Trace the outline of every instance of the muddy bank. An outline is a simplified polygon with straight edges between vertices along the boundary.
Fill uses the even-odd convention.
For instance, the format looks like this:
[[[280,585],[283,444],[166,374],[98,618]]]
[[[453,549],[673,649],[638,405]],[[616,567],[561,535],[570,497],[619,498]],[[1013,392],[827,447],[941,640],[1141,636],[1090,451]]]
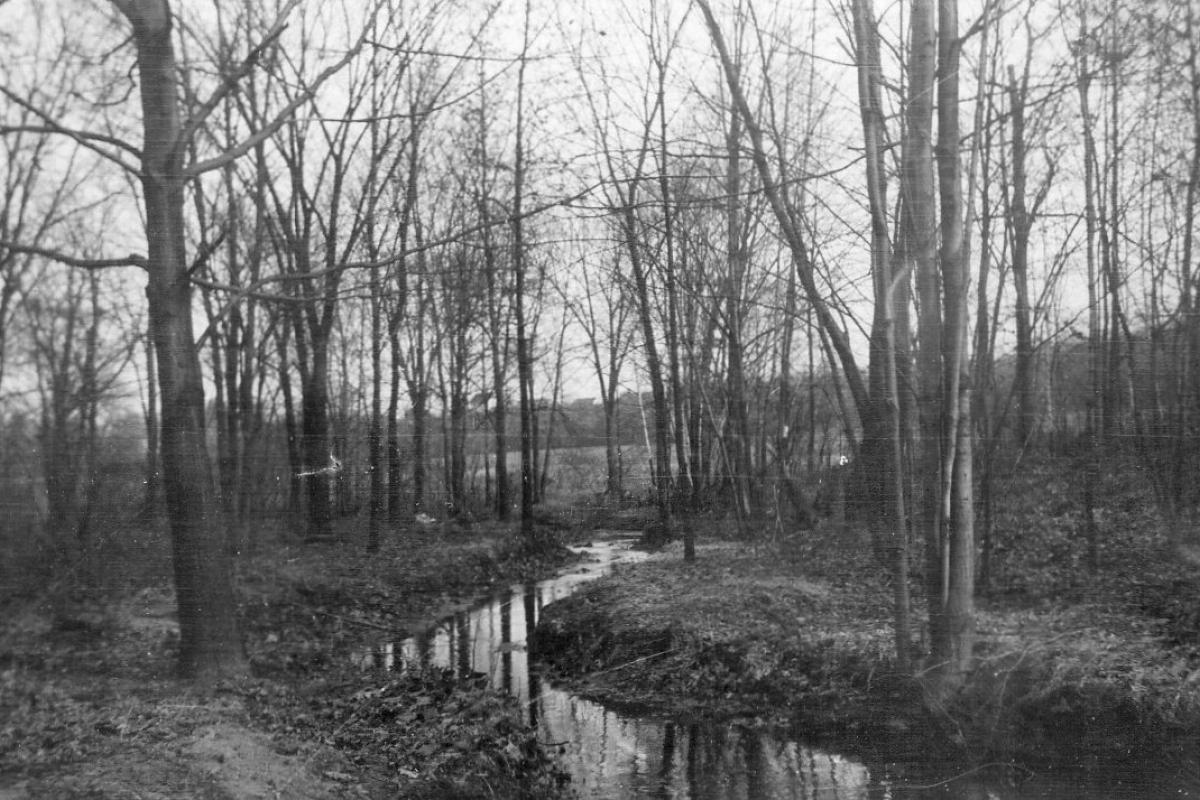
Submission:
[[[1129,757],[1153,749],[1178,748],[1200,730],[1200,676],[1194,649],[1172,641],[1161,618],[1146,616],[1122,599],[1038,608],[996,605],[979,613],[979,667],[949,705],[930,707],[918,679],[897,673],[893,657],[888,587],[852,541],[833,545],[833,557],[816,555],[811,549],[710,542],[702,544],[696,565],[684,565],[676,547],[610,576],[547,608],[534,637],[534,655],[575,691],[611,706],[683,718],[737,716],[797,731],[806,741],[826,741],[858,753],[884,749],[893,757],[934,753],[977,759],[1047,760],[1078,757],[1081,753]]]
[[[173,798],[553,797],[559,793],[561,776],[545,758],[516,703],[475,682],[458,680],[439,670],[416,670],[400,675],[353,667],[352,655],[387,638],[415,632],[454,609],[463,608],[498,586],[545,575],[571,558],[564,549],[533,557],[523,552],[515,538],[497,528],[455,535],[439,529],[396,532],[379,554],[365,554],[357,530],[346,530],[346,543],[313,545],[272,543],[239,564],[240,616],[254,676],[201,692],[172,678],[178,637],[170,586],[155,582],[117,587],[65,587],[4,601],[0,641],[0,798],[144,797]]]

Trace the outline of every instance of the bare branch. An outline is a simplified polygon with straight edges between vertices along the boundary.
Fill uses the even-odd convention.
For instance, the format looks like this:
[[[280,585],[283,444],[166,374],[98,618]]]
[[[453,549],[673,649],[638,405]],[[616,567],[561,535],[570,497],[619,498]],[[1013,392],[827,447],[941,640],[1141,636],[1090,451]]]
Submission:
[[[137,267],[143,269],[148,269],[149,263],[145,257],[137,254],[131,254],[122,258],[108,259],[92,259],[80,258],[49,249],[0,240],[0,249],[6,249],[11,252],[22,254],[40,256],[69,266],[86,269],[103,269],[121,267]]]
[[[349,262],[330,268],[299,273],[273,275],[262,278],[247,286],[235,286],[192,276],[192,284],[206,289],[227,292],[238,297],[246,297],[270,302],[291,303],[302,305],[312,301],[312,297],[300,297],[262,292],[262,287],[272,284],[311,280],[346,271],[390,266],[410,256],[457,242],[468,236],[488,228],[511,225],[513,221],[513,214],[501,218],[460,230],[435,241],[423,243],[387,258],[374,261]],[[542,213],[553,208],[568,205],[588,195],[597,188],[598,184],[586,188],[573,195],[552,201],[522,212],[521,217],[526,218]]]
[[[207,265],[208,261],[226,239],[229,231],[228,226],[221,229],[217,236],[213,240],[202,243],[188,271],[189,276],[194,274]]]
[[[311,84],[294,98],[262,129],[232,148],[209,160],[191,164],[183,170],[185,176],[194,177],[223,167],[249,152],[260,143],[265,141],[277,132],[300,106],[310,101],[324,82],[337,73],[361,51],[367,32],[365,28],[361,37],[350,47],[342,58],[321,72]]]
[[[268,31],[261,42],[254,47],[233,72],[226,76],[221,85],[213,94],[185,123],[179,138],[181,144],[187,142],[227,96],[235,90],[239,82],[248,75],[257,63],[263,52],[280,37],[286,27],[285,20],[300,0],[291,0],[281,11],[275,23]]]
[[[85,139],[112,145],[126,151],[140,159],[142,151],[120,138],[92,132],[75,130],[56,125],[7,125],[0,127],[0,136],[15,133],[54,133],[68,136],[75,139]]]
[[[554,208],[568,206],[589,195],[604,182],[600,182],[592,185],[572,195],[544,203],[534,208],[523,211],[519,216],[511,214],[457,231],[451,235],[432,242],[426,242],[422,246],[408,249],[404,252],[376,261],[349,262],[338,269],[362,269],[376,267],[386,267],[396,263],[411,255],[460,241],[465,237],[490,228],[510,225],[517,219],[524,219],[537,215]],[[283,277],[310,278],[320,276],[328,270]]]
[[[118,138],[100,134],[69,129],[61,125],[50,115],[5,87],[0,86],[0,94],[34,115],[45,123],[45,131],[69,137],[83,147],[118,165],[123,169],[135,175],[140,174],[140,169],[121,158],[119,155],[99,146],[97,142],[112,145],[141,159],[141,150]],[[5,126],[0,133],[16,132],[27,127],[33,133],[42,129],[31,126]]]

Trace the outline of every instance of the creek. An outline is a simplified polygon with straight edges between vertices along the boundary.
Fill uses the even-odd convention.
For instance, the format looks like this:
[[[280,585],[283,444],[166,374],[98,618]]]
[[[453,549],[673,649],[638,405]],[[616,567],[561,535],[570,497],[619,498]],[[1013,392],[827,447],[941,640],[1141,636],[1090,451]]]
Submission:
[[[590,800],[620,800],[643,797],[676,800],[773,800],[777,797],[816,800],[1133,800],[1200,797],[1200,768],[1193,762],[1172,767],[1099,763],[1089,759],[1036,774],[1001,767],[968,771],[960,764],[944,765],[875,759],[866,761],[812,745],[779,732],[759,729],[737,721],[697,723],[617,712],[553,686],[531,662],[525,645],[545,606],[574,592],[584,583],[646,556],[628,540],[598,532],[594,543],[575,548],[581,559],[553,578],[510,588],[475,608],[448,617],[420,635],[384,644],[357,657],[362,666],[399,670],[411,662],[451,669],[461,675],[484,674],[492,687],[515,697],[525,708],[543,746],[571,776],[574,792]]]

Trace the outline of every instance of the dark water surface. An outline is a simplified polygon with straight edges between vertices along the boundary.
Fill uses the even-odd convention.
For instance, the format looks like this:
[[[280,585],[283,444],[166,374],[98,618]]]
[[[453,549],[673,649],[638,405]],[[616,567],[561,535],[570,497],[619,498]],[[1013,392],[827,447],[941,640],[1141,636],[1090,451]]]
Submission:
[[[531,666],[525,643],[546,605],[572,593],[583,583],[645,556],[624,539],[600,540],[576,549],[584,558],[557,577],[526,585],[515,585],[478,608],[452,616],[421,635],[385,645],[358,657],[362,665],[394,669],[416,662],[453,669],[460,674],[484,673],[493,687],[515,696],[525,707],[543,745],[572,777],[572,786],[579,796],[591,800],[658,798],[665,800],[923,800],[942,797],[957,800],[1152,800],[1163,798],[1200,798],[1200,753],[1188,754],[1176,766],[1093,764],[1031,774],[1023,771],[992,769],[963,774],[961,764],[939,770],[937,765],[881,761],[869,763],[734,722],[697,724],[619,713],[554,687]]]

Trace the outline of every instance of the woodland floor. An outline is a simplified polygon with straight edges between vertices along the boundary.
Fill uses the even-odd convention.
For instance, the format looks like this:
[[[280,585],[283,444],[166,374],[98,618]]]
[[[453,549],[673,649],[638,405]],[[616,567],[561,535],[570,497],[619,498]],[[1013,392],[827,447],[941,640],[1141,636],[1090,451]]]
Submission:
[[[560,776],[544,758],[509,698],[435,671],[395,674],[355,667],[353,655],[412,633],[508,583],[546,574],[571,557],[565,549],[535,558],[522,555],[511,534],[477,525],[471,531],[419,527],[388,533],[381,554],[365,554],[358,531],[346,526],[347,543],[266,545],[239,563],[240,616],[254,677],[200,691],[172,677],[178,634],[169,582],[150,580],[83,590],[67,581],[2,601],[0,637],[0,800],[32,798],[197,798],[216,800],[235,798],[553,797],[560,792]]]
[[[783,535],[767,524],[757,536],[730,537],[734,525],[696,521],[700,536],[696,563],[684,565],[680,543],[586,586],[576,594],[547,608],[531,648],[572,690],[608,704],[679,717],[742,717],[865,754],[886,752],[890,758],[948,756],[976,762],[998,758],[1030,763],[1086,753],[1139,758],[1147,752],[1176,755],[1200,779],[1200,571],[1197,547],[1168,543],[1135,475],[1114,474],[1104,479],[1099,571],[1088,574],[1077,473],[1067,461],[1025,462],[998,479],[992,584],[978,605],[978,666],[958,695],[945,704],[931,704],[919,678],[899,674],[895,665],[890,586],[861,531],[823,521],[816,529]]]

